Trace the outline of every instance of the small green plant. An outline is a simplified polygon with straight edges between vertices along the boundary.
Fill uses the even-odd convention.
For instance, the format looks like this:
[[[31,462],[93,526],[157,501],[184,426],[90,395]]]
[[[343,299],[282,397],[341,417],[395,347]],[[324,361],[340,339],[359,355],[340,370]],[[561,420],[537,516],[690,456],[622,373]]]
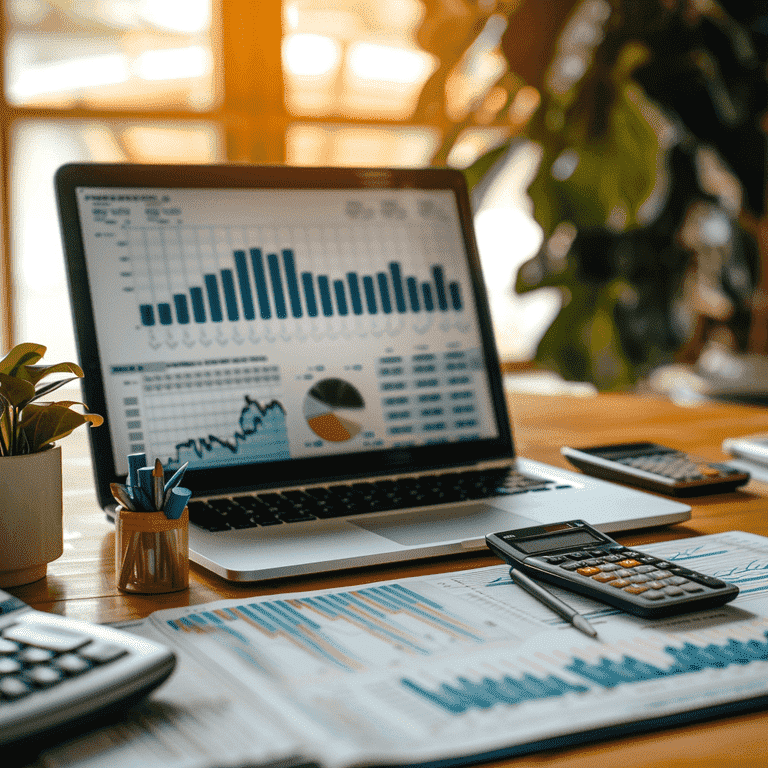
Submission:
[[[65,384],[84,375],[82,369],[74,363],[61,363],[48,366],[37,364],[46,352],[46,346],[33,343],[22,343],[14,347],[0,362],[0,456],[10,456],[36,453],[52,448],[55,441],[68,435],[76,428],[87,423],[98,426],[103,423],[103,418],[96,414],[78,412],[71,407],[83,404],[73,401],[37,402]],[[41,383],[42,379],[52,374],[72,374],[64,379]]]

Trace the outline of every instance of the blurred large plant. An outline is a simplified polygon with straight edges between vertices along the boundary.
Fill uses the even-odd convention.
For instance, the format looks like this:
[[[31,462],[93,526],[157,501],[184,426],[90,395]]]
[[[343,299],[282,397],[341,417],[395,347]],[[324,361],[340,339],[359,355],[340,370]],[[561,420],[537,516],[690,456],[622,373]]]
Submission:
[[[716,292],[728,305],[721,319],[731,326],[738,347],[747,344],[753,290],[762,277],[754,241],[738,222],[763,217],[767,141],[760,122],[768,103],[766,76],[768,18],[762,3],[739,0],[718,3],[708,0],[587,0],[580,3],[559,1],[552,6],[557,35],[537,85],[542,100],[525,133],[540,148],[541,160],[529,192],[546,239],[540,252],[520,268],[516,285],[518,293],[556,285],[563,295],[563,307],[539,345],[536,361],[570,379],[592,381],[604,390],[629,386],[652,367],[669,360],[692,339],[694,322],[680,313],[687,276],[697,265],[691,261],[691,244],[680,234],[696,205],[718,206],[718,195],[702,183],[702,159],[716,157],[738,180],[743,194],[738,210],[727,211],[729,249],[715,269]],[[526,0],[511,11],[502,46],[513,72],[526,69],[519,44],[537,11],[546,15],[548,5]],[[467,172],[471,185],[490,175],[510,148],[506,145],[481,158]]]

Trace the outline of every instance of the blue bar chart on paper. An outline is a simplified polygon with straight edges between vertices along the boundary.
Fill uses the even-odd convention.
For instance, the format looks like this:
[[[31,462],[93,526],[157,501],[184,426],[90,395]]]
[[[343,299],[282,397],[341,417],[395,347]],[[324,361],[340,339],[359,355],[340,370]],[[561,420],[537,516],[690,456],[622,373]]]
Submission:
[[[433,599],[400,584],[389,584],[292,599],[255,601],[229,607],[191,613],[167,623],[176,632],[210,636],[211,641],[237,644],[240,656],[257,667],[290,668],[295,675],[316,675],[327,669],[336,672],[357,672],[405,657],[412,659],[425,658],[453,647],[475,647],[500,635],[489,628],[481,629],[474,627]]]

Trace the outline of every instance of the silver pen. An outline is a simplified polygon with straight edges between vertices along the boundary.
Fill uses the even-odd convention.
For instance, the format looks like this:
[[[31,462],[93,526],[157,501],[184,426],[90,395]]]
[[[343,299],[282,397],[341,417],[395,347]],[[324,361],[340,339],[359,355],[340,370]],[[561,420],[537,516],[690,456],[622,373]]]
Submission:
[[[509,575],[511,580],[541,602],[582,632],[590,637],[597,638],[597,632],[591,624],[578,612],[535,581],[519,570],[510,567]]]

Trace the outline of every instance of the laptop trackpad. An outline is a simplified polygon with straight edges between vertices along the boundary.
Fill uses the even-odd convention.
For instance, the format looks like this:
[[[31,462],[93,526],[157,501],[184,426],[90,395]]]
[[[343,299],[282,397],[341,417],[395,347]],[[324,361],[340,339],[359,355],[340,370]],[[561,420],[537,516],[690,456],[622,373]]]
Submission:
[[[537,521],[493,506],[487,503],[479,503],[408,513],[400,513],[363,521],[355,521],[353,524],[404,546],[426,545],[431,543],[482,539],[487,534],[519,527],[538,525]]]

